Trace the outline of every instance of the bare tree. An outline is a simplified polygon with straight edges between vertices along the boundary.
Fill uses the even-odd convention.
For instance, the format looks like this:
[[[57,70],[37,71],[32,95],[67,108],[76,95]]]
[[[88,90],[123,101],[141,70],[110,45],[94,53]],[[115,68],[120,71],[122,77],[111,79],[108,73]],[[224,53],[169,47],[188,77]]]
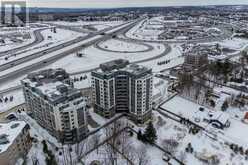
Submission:
[[[135,148],[133,146],[129,146],[127,149],[126,156],[132,163],[133,161],[133,165],[136,159],[137,159],[136,152]]]
[[[181,151],[179,154],[178,158],[181,162],[185,163],[186,161],[186,157],[187,159],[186,154],[186,152],[185,151]]]
[[[83,140],[82,141],[76,144],[75,145],[75,153],[78,161],[84,156],[85,156],[86,153],[89,149],[88,138],[87,138]]]
[[[139,165],[146,165],[150,164],[150,159],[148,155],[147,156],[147,151],[145,145],[143,145],[136,150],[136,155],[135,153],[136,157],[136,164]]]
[[[131,140],[130,142],[128,132],[124,131],[120,133],[119,136],[119,147],[120,151],[124,154],[126,154],[130,151],[129,149],[131,146]]]
[[[169,139],[167,139],[163,140],[162,145],[165,150],[169,152],[173,155],[176,153],[177,146],[180,144],[177,142],[178,141],[172,138]]]
[[[156,124],[157,128],[159,128],[165,125],[166,123],[166,121],[160,116],[158,116],[158,120]]]
[[[120,137],[121,130],[124,128],[125,124],[122,120],[117,120],[114,122],[109,126],[104,129],[105,130],[105,134],[106,138],[110,138],[110,139],[105,146],[105,150],[107,158],[109,162],[109,164],[113,165],[117,164],[117,160],[118,154],[116,150],[117,149],[121,142]]]
[[[92,138],[93,147],[97,149],[97,155],[98,153],[99,147],[98,147],[100,140],[100,134],[96,133],[93,135],[92,134],[91,140]]]

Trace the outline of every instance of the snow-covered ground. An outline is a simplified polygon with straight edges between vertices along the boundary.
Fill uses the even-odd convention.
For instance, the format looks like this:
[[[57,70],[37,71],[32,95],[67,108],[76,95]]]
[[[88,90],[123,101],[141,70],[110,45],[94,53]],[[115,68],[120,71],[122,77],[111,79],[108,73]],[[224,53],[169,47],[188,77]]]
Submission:
[[[126,41],[122,41],[114,39],[109,39],[111,40],[108,40],[99,44],[100,47],[104,49],[112,51],[127,52],[135,52],[144,51],[148,49],[149,48],[145,46],[145,45],[127,42]]]
[[[248,41],[247,39],[238,38],[234,37],[236,38],[229,39],[223,40],[225,41],[217,42],[213,42],[215,43],[219,43],[221,46],[236,50],[240,50],[244,48],[246,45],[247,47]]]
[[[100,50],[92,46],[82,51],[84,57],[77,57],[75,53],[67,56],[42,69],[49,68],[56,68],[60,67],[64,68],[67,72],[71,73],[76,72],[97,68],[99,64],[115,59],[124,58],[130,60],[131,62],[151,57],[156,56],[162,53],[165,49],[164,45],[152,43],[147,43],[154,47],[153,51],[142,53],[128,53],[122,54],[115,52],[108,52]],[[172,49],[168,54],[159,58],[155,60],[139,63],[142,65],[152,68],[154,73],[164,69],[168,69],[181,64],[184,62],[184,58],[181,56],[181,52],[177,45],[171,45]],[[20,85],[20,81],[25,77],[25,75],[8,81],[4,83],[0,84],[0,91],[6,89]],[[78,88],[89,86],[90,81],[89,72],[87,80],[75,83]],[[157,65],[157,63],[166,60],[170,60],[169,64],[161,65]],[[86,73],[81,74],[83,77]],[[40,59],[34,60],[39,61]],[[17,67],[20,68],[22,67]]]
[[[17,52],[19,54],[15,56],[11,54],[0,58],[0,64],[4,64],[12,61],[17,60],[24,57],[40,51],[53,47],[58,45],[69,41],[81,36],[85,36],[87,34],[83,34],[67,30],[59,29],[58,28],[56,33],[51,32],[50,28],[45,30],[41,32],[41,33],[44,38],[44,41],[27,49],[23,51]],[[8,57],[8,60],[5,60],[5,57]]]
[[[229,112],[220,112],[220,110],[211,110],[205,107],[203,108],[205,108],[204,112],[199,111],[199,108],[204,106],[201,106],[191,101],[190,101],[178,96],[176,96],[176,97],[164,104],[162,107],[172,112],[182,116],[189,119],[194,122],[196,118],[200,118],[200,122],[198,124],[210,131],[215,132],[220,139],[225,139],[227,142],[232,143],[238,144],[245,147],[248,147],[247,142],[248,144],[248,139],[246,138],[248,135],[248,125],[237,119],[233,117],[230,117],[228,113]],[[210,113],[219,113],[217,114],[223,113],[223,115],[229,116],[229,117],[228,121],[229,120],[231,124],[229,128],[225,128],[224,130],[217,130],[213,129],[213,127],[207,123],[203,121],[204,116],[206,116]]]
[[[129,53],[121,54],[117,52],[111,52],[100,50],[93,46],[90,47],[83,50],[82,49],[83,57],[80,58],[75,55],[77,54],[72,54],[64,58],[59,60],[48,67],[50,67],[54,68],[61,67],[65,69],[70,73],[92,69],[96,68],[102,63],[116,59],[121,59],[119,58],[130,60],[128,61],[133,62],[153,57],[161,54],[165,50],[165,46],[161,44],[159,44],[151,43],[151,44],[154,48],[152,51],[139,53]]]
[[[161,145],[162,146],[164,145],[163,141],[165,140],[172,139],[179,143],[177,148],[176,146],[176,150],[175,155],[180,160],[183,156],[184,158],[184,163],[186,164],[190,164],[194,165],[198,164],[202,164],[204,163],[195,157],[196,153],[204,153],[207,155],[216,155],[220,161],[220,164],[222,165],[226,164],[239,162],[240,163],[246,164],[247,162],[244,157],[238,154],[234,154],[234,156],[231,156],[232,152],[230,148],[226,145],[224,140],[223,139],[219,139],[216,141],[207,136],[205,133],[200,131],[197,135],[189,134],[189,130],[187,127],[180,124],[172,120],[165,118],[158,113],[154,111],[154,116],[162,118],[165,122],[166,123],[162,126],[157,123],[157,121],[154,122],[157,130],[158,136],[158,138],[157,143]],[[194,153],[185,153],[185,149],[190,142],[194,150]],[[179,103],[177,107],[181,107],[186,110],[184,111],[190,110],[188,109],[192,107],[190,105],[180,104],[179,106]]]
[[[171,51],[167,54],[164,56],[158,59],[150,61],[144,62],[141,63],[141,65],[147,66],[153,69],[153,72],[161,72],[159,71],[164,70],[172,68],[179,65],[183,64],[184,60],[184,57],[183,57],[178,45],[174,44],[173,44],[169,46],[171,46]],[[165,61],[167,60],[171,61],[170,62],[166,64],[162,65],[158,65],[158,62]]]
[[[158,29],[162,27],[156,27],[158,26],[152,27],[155,25],[149,25],[149,21],[147,20],[145,20],[141,22],[137,25],[128,31],[126,34],[127,37],[130,38],[141,40],[156,40],[158,39],[158,35],[162,33],[163,31],[164,30],[160,30]],[[145,29],[146,26],[150,27],[152,29]]]
[[[33,31],[38,29],[31,29],[27,28],[25,29],[19,29],[14,31],[10,31],[9,33],[13,33],[26,34],[30,34],[30,37],[32,37],[28,39],[19,38],[24,42],[12,42],[9,38],[5,38],[6,44],[1,44],[0,47],[0,52],[6,51],[16,48],[21,47],[23,46],[31,43],[35,40]],[[0,33],[1,33],[5,35],[7,34],[6,31],[1,31],[0,29]]]
[[[7,111],[16,106],[23,104],[25,102],[24,98],[23,93],[21,90],[17,90],[17,91],[10,92],[6,94],[2,94],[2,96],[0,93],[0,100],[1,98],[2,102],[0,102],[0,113],[6,112]],[[13,97],[13,101],[10,101],[10,97]],[[7,98],[7,100],[5,103],[5,99]]]

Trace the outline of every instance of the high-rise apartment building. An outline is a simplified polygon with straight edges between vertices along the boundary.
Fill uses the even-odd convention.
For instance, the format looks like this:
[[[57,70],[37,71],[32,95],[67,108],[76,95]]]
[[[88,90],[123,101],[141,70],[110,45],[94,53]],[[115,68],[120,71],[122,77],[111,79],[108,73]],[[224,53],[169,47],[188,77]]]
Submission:
[[[72,143],[77,142],[83,139],[86,135],[88,131],[87,124],[87,117],[86,102],[80,91],[77,89],[73,88],[73,84],[67,73],[62,69],[49,69],[30,74],[24,79],[22,81],[23,89],[26,102],[28,110],[36,121],[50,133],[63,143]]]
[[[105,117],[108,118],[112,117],[116,113],[123,112],[128,113],[133,120],[138,123],[143,123],[148,120],[151,116],[152,106],[152,95],[153,81],[152,70],[143,66],[135,64],[131,64],[126,60],[119,59],[105,63],[100,65],[100,69],[92,72],[92,98],[95,112],[100,114]]]

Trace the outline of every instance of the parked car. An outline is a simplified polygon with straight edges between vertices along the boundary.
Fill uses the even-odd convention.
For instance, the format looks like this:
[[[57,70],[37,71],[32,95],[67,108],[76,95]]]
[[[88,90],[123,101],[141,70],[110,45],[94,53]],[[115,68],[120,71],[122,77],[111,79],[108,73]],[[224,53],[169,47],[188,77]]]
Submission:
[[[162,158],[164,161],[169,162],[171,158],[168,154],[164,154]]]

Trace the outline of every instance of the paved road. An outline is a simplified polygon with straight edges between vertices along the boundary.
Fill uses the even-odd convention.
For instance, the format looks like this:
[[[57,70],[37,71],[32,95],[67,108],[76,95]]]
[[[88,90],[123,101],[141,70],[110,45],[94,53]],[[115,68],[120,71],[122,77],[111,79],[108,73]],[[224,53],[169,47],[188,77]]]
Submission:
[[[120,33],[124,30],[129,29],[133,26],[138,22],[140,21],[140,19],[133,22],[129,22],[124,24],[113,27],[109,30],[109,28],[98,32],[95,34],[89,34],[88,36],[84,37],[77,38],[77,39],[73,41],[69,41],[66,45],[65,43],[49,49],[36,53],[30,55],[15,61],[13,64],[13,62],[6,64],[0,66],[0,71],[4,71],[4,70],[12,68],[14,66],[22,64],[36,58],[38,58],[49,53],[51,53],[57,50],[59,50],[65,47],[66,46],[70,46],[81,41],[90,40],[82,45],[74,47],[74,48],[68,50],[61,53],[59,53],[51,57],[34,64],[29,65],[20,69],[1,76],[0,79],[0,83],[8,81],[6,80],[11,80],[12,78],[26,74],[31,71],[33,71],[37,69],[39,69],[52,63],[63,57],[67,56],[67,55],[80,50],[83,48],[81,47],[86,47],[90,46],[96,42],[100,40],[104,40],[107,39],[112,38],[113,35],[116,35]],[[91,38],[96,37],[98,36],[98,38],[94,39]],[[104,33],[104,35],[101,34]]]
[[[0,76],[0,82],[4,82],[13,78],[13,77],[17,77],[23,75],[23,72],[27,72],[35,70],[50,64],[56,61],[57,57],[52,57],[56,59],[54,60],[52,59],[48,60],[50,59],[45,60],[47,61],[46,63],[42,62],[39,64],[35,64],[23,69],[18,72],[14,72],[1,78]],[[156,56],[151,57],[146,59],[134,61],[134,62],[131,63],[142,63],[158,59],[166,55],[170,52],[171,52],[171,48],[169,45],[165,44],[166,48],[164,52]],[[88,73],[98,69],[100,68],[98,67],[94,68],[81,71],[71,73],[70,75],[72,76],[82,74]],[[135,25],[133,24],[130,26],[126,27],[115,33],[111,36],[112,35],[107,36],[104,40],[112,38],[113,35],[120,34],[126,31]],[[21,88],[21,86],[15,86],[2,91],[0,91],[1,94],[7,93],[13,91],[22,89]],[[89,44],[87,45],[89,46],[93,43],[95,43],[95,41]],[[69,53],[65,53],[66,56]],[[61,56],[58,57],[61,58]],[[100,41],[102,41],[101,39]],[[97,42],[99,42],[98,40]]]
[[[151,51],[155,48],[154,47],[148,44],[141,42],[137,42],[131,41],[131,44],[132,43],[143,46],[147,47],[143,50],[136,50],[124,51],[112,50],[108,48],[105,48],[99,45],[102,43],[107,41],[100,41],[102,42],[97,42],[94,46],[94,47],[103,51],[111,52],[122,53],[142,53]],[[130,42],[129,40],[121,38],[117,38],[113,40],[116,40],[125,42],[130,43]]]
[[[69,41],[58,45],[35,53],[33,53],[27,56],[14,60],[7,62],[1,65],[0,66],[0,71],[3,71],[7,69],[12,68],[12,67],[29,61],[34,59],[45,55],[53,52],[59,50],[77,43],[94,37],[101,34],[102,33],[104,33],[116,28],[121,27],[123,24],[117,26],[105,29],[94,34],[90,34],[84,37],[79,37],[75,39]],[[37,39],[40,41],[40,39],[43,39],[43,36],[38,35]],[[127,27],[132,27],[133,24],[132,24]],[[39,34],[39,31],[37,31],[37,34]],[[116,32],[112,33],[115,34]],[[90,44],[87,45],[91,45],[91,42]],[[109,36],[105,37],[108,38],[108,37]],[[27,47],[26,45],[25,48]],[[105,38],[104,36],[103,38]],[[23,48],[24,50],[24,47]]]
[[[38,29],[34,31],[35,40],[31,43],[28,44],[21,47],[19,47],[9,50],[0,52],[0,57],[8,55],[14,55],[19,51],[21,51],[33,46],[34,46],[42,42],[43,40],[44,42],[44,38],[42,34],[40,33],[43,31],[47,29],[50,29],[48,28],[41,28],[43,29]]]
[[[72,31],[80,33],[91,33],[91,31],[81,28],[78,28],[74,26],[69,26],[57,24],[52,23],[48,23],[48,25],[57,27],[58,28]]]
[[[166,47],[166,49],[161,54],[151,57],[150,57],[146,59],[138,60],[131,62],[130,61],[131,65],[133,63],[137,64],[146,62],[161,58],[162,57],[166,55],[171,52],[171,47],[169,45],[165,45]],[[88,73],[99,69],[99,67],[96,67],[94,68],[81,71],[79,71],[71,73],[70,74],[70,75],[74,76],[72,75],[76,75]]]
[[[232,33],[228,31],[224,25],[224,23],[221,23],[223,24],[218,27],[221,29],[222,29],[223,34],[219,36],[215,37],[213,37],[211,36],[197,39],[187,40],[174,40],[176,41],[170,40],[172,41],[168,40],[160,40],[162,41],[154,40],[140,39],[136,39],[128,37],[126,34],[128,31],[126,31],[123,35],[125,38],[131,41],[137,41],[135,42],[140,41],[146,42],[163,43],[171,44],[176,43],[202,43],[215,42],[224,40],[231,37],[229,36],[232,36]]]

